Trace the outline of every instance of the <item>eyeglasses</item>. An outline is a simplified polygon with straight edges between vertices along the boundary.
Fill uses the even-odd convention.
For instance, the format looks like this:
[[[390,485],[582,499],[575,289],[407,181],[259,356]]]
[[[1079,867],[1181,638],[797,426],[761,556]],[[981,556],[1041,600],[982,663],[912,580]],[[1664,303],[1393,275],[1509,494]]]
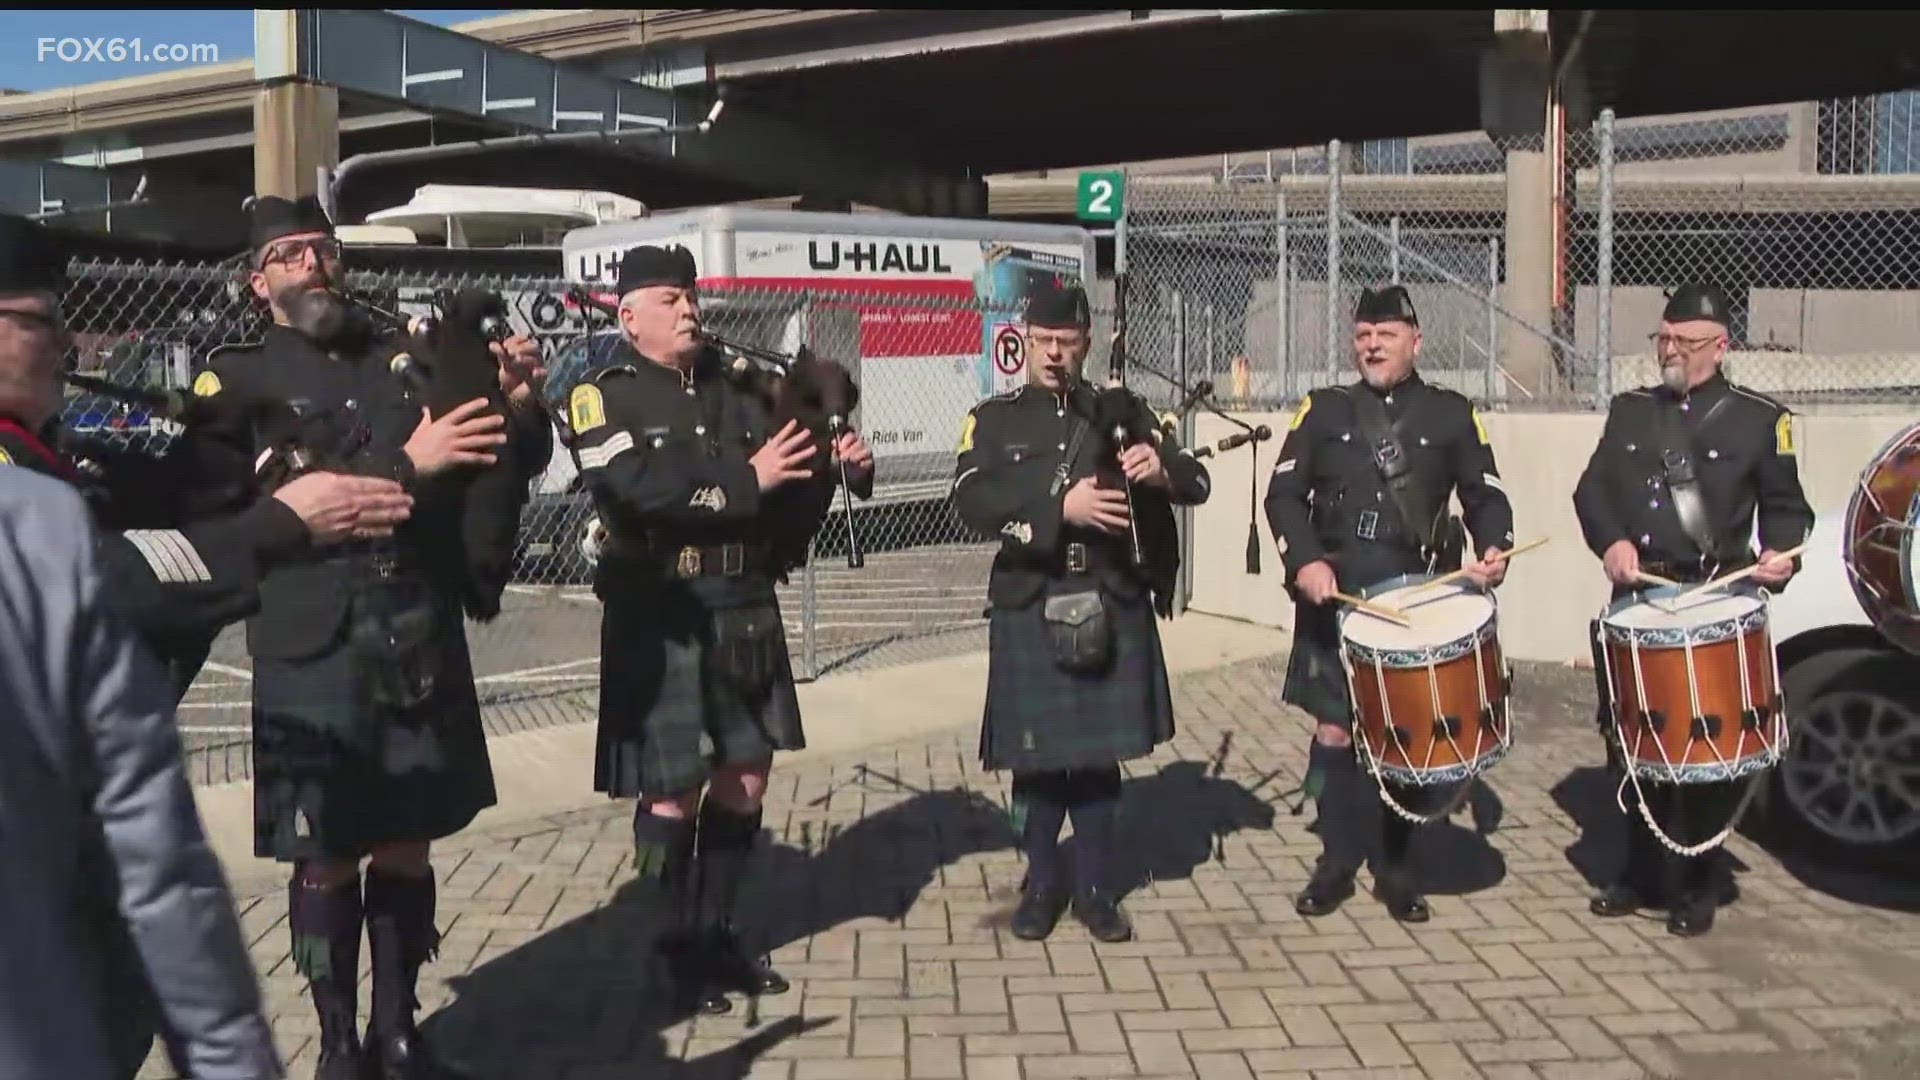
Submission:
[[[263,254],[261,260],[261,268],[276,263],[292,265],[300,262],[307,251],[312,251],[320,261],[337,261],[342,253],[342,246],[335,237],[316,237],[305,240],[277,242],[269,246]]]
[[[55,334],[65,329],[64,318],[56,311],[51,314],[36,311],[7,308],[0,308],[0,317],[22,324],[28,330],[44,330]]]
[[[1657,352],[1672,346],[1682,351],[1690,352],[1703,348],[1720,340],[1720,335],[1711,335],[1699,338],[1683,338],[1675,335],[1656,332],[1647,336]]]

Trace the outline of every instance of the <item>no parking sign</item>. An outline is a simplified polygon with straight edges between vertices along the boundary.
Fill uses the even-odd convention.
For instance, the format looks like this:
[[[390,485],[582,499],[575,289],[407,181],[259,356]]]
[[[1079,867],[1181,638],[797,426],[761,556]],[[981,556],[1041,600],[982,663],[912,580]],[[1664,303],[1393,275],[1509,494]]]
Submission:
[[[993,360],[997,371],[1004,376],[1017,375],[1024,367],[1025,338],[1017,324],[998,324],[993,337]]]

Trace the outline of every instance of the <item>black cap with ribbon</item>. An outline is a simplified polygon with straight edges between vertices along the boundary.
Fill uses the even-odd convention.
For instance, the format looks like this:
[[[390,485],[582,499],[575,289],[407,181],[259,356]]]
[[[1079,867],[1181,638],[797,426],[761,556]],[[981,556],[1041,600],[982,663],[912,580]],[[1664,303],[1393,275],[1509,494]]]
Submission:
[[[1355,322],[1371,324],[1392,321],[1403,321],[1415,327],[1419,325],[1417,313],[1406,289],[1402,285],[1394,284],[1377,290],[1363,288],[1355,308],[1353,317]]]
[[[1695,321],[1709,321],[1725,326],[1731,325],[1732,305],[1726,293],[1717,286],[1709,285],[1687,284],[1679,287],[1668,294],[1667,303],[1662,314],[1663,321],[1671,323]]]
[[[1090,307],[1084,289],[1076,284],[1059,284],[1051,281],[1037,285],[1028,296],[1023,318],[1031,326],[1052,329],[1089,329],[1091,325]]]
[[[54,232],[41,223],[18,215],[0,213],[0,292],[27,292],[46,291],[58,294],[65,290],[68,252]]]
[[[617,296],[623,296],[634,290],[654,286],[668,286],[691,290],[696,287],[696,265],[691,251],[682,246],[665,247],[646,245],[629,249],[621,256],[617,281],[614,291]]]
[[[248,207],[250,219],[249,234],[249,249],[256,252],[278,239],[292,235],[319,233],[334,236],[334,227],[317,198],[310,195],[291,200],[278,196],[269,195],[252,199]]]

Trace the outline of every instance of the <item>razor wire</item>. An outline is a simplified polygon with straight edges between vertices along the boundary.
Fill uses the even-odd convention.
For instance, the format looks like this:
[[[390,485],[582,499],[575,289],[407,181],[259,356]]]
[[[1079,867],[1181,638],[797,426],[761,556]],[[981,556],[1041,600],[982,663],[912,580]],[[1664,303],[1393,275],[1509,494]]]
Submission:
[[[848,367],[862,396],[851,420],[876,454],[873,498],[854,502],[850,519],[866,561],[860,570],[847,567],[849,510],[837,493],[805,563],[778,590],[797,673],[808,678],[839,669],[984,647],[987,581],[998,538],[975,535],[960,522],[949,498],[955,452],[966,414],[979,401],[1025,380],[1025,351],[1016,308],[982,299],[910,296],[871,290],[767,287],[702,290],[701,303],[705,328],[735,343],[792,354],[801,344]],[[215,348],[259,342],[269,322],[240,271],[206,264],[76,261],[62,306],[73,338],[72,370],[118,383],[186,392]],[[536,676],[561,689],[592,682],[593,672],[567,666],[598,653],[598,605],[591,588],[598,551],[597,513],[556,430],[554,457],[532,482],[518,531],[515,570],[501,618],[469,627],[480,677],[545,666],[566,669]],[[621,335],[609,317],[570,298],[571,283],[559,278],[385,271],[347,274],[347,286],[409,316],[432,314],[437,296],[472,288],[497,293],[506,300],[513,329],[540,341],[548,369],[543,399],[559,409],[580,379],[623,356]],[[183,429],[149,411],[69,388],[60,421],[68,430],[142,453],[164,454]],[[1093,282],[1095,333],[1088,377],[1104,378],[1110,336],[1109,283]],[[1146,379],[1129,380],[1156,402],[1167,398]],[[554,646],[551,657],[519,647],[529,642]],[[494,662],[481,659],[491,649],[506,654]]]

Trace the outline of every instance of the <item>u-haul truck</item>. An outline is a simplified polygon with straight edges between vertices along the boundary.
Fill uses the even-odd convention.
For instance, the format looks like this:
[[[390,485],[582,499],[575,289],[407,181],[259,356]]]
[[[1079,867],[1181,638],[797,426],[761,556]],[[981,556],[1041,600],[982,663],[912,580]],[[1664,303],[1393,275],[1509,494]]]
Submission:
[[[934,479],[950,471],[952,451],[965,414],[977,402],[1025,379],[1024,354],[1015,323],[1018,306],[1037,278],[1090,283],[1095,267],[1094,238],[1083,228],[971,220],[717,207],[574,229],[562,241],[567,277],[609,299],[622,252],[637,245],[683,245],[695,254],[704,320],[712,331],[745,344],[791,351],[804,339],[819,353],[847,365],[860,385],[861,403],[854,419],[882,465],[879,480]]]

